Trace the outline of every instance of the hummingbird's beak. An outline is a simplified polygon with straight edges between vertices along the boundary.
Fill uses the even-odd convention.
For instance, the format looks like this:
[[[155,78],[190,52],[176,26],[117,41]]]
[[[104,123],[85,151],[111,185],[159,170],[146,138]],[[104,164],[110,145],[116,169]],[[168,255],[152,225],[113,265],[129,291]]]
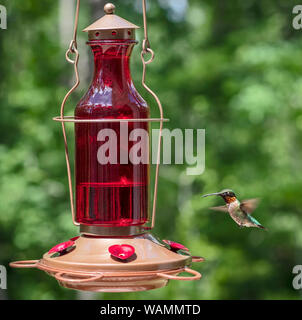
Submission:
[[[213,193],[202,195],[202,197],[206,197],[210,196],[219,195],[222,193],[218,192],[217,193]]]

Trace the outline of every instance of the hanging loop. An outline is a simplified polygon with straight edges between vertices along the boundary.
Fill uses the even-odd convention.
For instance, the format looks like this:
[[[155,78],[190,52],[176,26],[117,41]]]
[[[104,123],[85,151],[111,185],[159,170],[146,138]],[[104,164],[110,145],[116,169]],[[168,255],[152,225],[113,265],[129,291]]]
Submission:
[[[143,61],[143,63],[147,65],[148,64],[152,63],[154,61],[155,55],[154,51],[150,48],[147,48],[145,52],[144,53],[144,49],[141,53],[141,57]],[[147,54],[149,53],[151,54],[151,58],[150,56],[149,60],[145,60],[145,58],[144,58],[146,54]]]
[[[66,59],[69,63],[74,64],[76,63],[76,59],[78,58],[79,54],[75,40],[71,40],[71,42],[68,49],[65,54]],[[70,57],[70,54],[71,56],[72,54],[76,54],[76,57],[73,61]]]

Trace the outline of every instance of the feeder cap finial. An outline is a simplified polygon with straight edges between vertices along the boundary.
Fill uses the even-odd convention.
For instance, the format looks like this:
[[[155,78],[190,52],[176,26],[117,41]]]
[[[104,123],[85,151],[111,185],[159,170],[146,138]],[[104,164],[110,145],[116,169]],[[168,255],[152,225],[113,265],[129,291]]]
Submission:
[[[116,9],[115,5],[111,3],[106,3],[108,4],[105,4],[104,8],[104,12],[107,14],[113,14],[115,13],[115,9]]]
[[[109,40],[122,39],[135,40],[135,29],[139,28],[139,27],[115,14],[115,5],[111,3],[107,3],[104,8],[105,15],[83,30],[84,32],[88,32],[88,36],[89,40]]]

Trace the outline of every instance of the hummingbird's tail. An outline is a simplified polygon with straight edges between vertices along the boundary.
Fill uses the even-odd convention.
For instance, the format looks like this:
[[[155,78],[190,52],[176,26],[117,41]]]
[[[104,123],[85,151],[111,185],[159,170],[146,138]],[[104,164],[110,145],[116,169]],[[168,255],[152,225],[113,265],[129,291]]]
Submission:
[[[255,218],[250,215],[248,215],[248,217],[250,220],[254,225],[254,226],[267,231],[268,229],[261,225],[260,222],[258,222]]]
[[[257,224],[258,228],[262,229],[266,231],[267,231],[269,230],[265,227],[259,224],[258,226]]]

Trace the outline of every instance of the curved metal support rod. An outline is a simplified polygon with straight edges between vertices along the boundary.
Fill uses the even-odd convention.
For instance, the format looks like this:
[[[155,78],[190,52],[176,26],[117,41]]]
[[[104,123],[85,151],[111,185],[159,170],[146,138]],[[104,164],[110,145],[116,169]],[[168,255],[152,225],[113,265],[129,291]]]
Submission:
[[[165,122],[169,122],[169,119],[151,118],[131,119],[76,119],[75,117],[71,116],[66,116],[62,119],[61,117],[54,117],[53,120],[59,122],[63,122],[82,123],[109,123],[118,122],[122,123],[133,122],[161,122],[161,121]]]
[[[197,280],[201,279],[202,276],[199,272],[186,267],[185,267],[183,271],[184,272],[186,272],[192,275],[191,277],[187,277],[175,275],[171,275],[163,273],[157,273],[158,276],[165,279],[172,280],[190,281]]]
[[[22,261],[16,261],[9,263],[9,266],[13,268],[36,268],[39,261],[40,260],[26,260]]]
[[[65,54],[66,60],[70,63],[74,65],[74,70],[76,78],[76,81],[72,88],[68,91],[63,100],[61,106],[60,114],[60,118],[62,123],[62,129],[64,141],[65,149],[65,156],[67,168],[68,180],[70,200],[72,216],[74,225],[79,226],[79,223],[76,222],[75,214],[74,199],[72,181],[69,152],[65,126],[64,121],[64,110],[66,102],[69,97],[73,92],[79,85],[80,81],[78,69],[79,53],[77,49],[77,33],[79,16],[80,4],[80,0],[77,0],[75,19],[74,27],[73,38],[68,49]],[[75,59],[73,60],[68,56],[71,54],[75,54]]]
[[[71,274],[70,272],[66,273],[67,272],[59,272],[54,275],[57,281],[63,282],[78,283],[84,283],[96,281],[101,279],[105,276],[101,273],[93,275],[88,275],[80,274],[80,275],[76,273]],[[85,277],[86,275],[86,278],[76,278],[64,277],[64,275],[68,275],[80,277]]]
[[[205,260],[206,259],[200,256],[192,256],[192,260],[193,264],[195,261],[196,263],[199,262],[204,262]]]
[[[155,224],[156,210],[157,201],[158,187],[159,169],[161,154],[161,140],[162,135],[163,125],[164,118],[162,105],[160,100],[156,94],[147,86],[146,81],[146,68],[148,64],[152,63],[155,57],[155,53],[150,47],[150,43],[148,37],[147,15],[146,12],[146,0],[142,0],[143,8],[144,30],[144,38],[141,55],[142,64],[143,64],[142,84],[146,91],[150,93],[153,97],[157,103],[160,114],[160,124],[158,141],[157,160],[156,164],[155,181],[154,193],[153,202],[152,216],[151,229],[153,229]],[[148,53],[152,54],[149,60],[145,61],[144,56]]]

